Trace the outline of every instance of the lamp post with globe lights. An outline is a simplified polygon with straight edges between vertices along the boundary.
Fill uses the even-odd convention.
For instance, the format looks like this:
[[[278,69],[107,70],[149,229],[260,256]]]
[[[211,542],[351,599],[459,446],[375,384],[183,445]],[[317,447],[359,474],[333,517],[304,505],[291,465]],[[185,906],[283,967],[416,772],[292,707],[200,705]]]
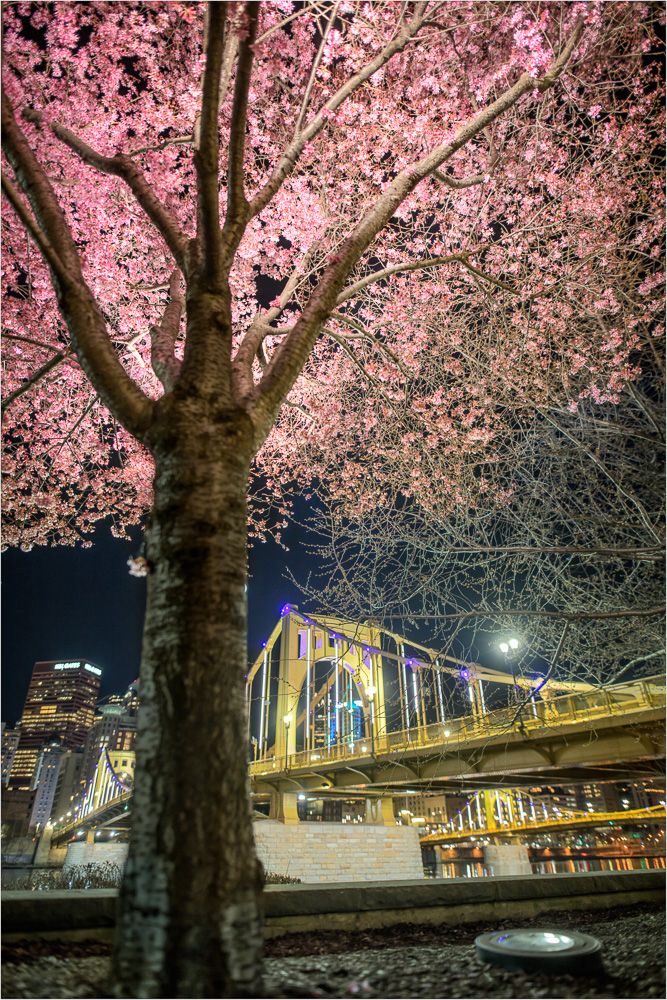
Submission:
[[[518,684],[515,672],[515,665],[519,654],[520,642],[516,637],[511,637],[498,643],[499,647],[504,656],[506,667],[512,676],[514,688],[514,695],[517,707],[518,722],[519,730],[525,734],[525,729],[522,714],[523,704],[522,693]]]
[[[290,754],[289,739],[289,732],[291,723],[293,718],[292,714],[287,714],[283,716],[283,722],[285,726],[286,731],[285,738],[285,756],[286,762]]]

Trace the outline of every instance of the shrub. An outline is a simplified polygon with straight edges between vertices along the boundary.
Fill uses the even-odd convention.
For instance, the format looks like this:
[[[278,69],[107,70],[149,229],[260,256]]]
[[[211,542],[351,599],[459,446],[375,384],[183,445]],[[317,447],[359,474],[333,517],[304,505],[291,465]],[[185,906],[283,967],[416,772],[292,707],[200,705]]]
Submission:
[[[265,874],[265,884],[301,884],[301,879],[299,878],[267,871]]]
[[[24,889],[40,891],[57,890],[99,888],[119,888],[123,875],[123,868],[116,863],[106,862],[72,866],[66,869],[56,869],[34,870],[12,884],[11,888],[18,890]]]

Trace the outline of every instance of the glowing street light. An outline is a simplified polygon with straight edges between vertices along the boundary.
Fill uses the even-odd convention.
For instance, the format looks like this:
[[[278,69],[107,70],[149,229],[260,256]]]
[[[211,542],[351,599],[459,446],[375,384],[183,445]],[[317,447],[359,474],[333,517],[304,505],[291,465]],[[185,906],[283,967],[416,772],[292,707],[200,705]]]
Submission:
[[[519,645],[519,641],[515,638],[511,637],[508,642],[503,641],[499,643],[499,647],[501,651],[505,654],[509,653],[510,648],[514,650],[518,649]]]

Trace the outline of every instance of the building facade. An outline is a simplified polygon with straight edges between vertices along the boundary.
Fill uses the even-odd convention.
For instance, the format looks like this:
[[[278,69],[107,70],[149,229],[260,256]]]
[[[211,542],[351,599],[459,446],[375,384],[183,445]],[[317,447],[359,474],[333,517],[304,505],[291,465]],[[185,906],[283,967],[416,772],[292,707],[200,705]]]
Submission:
[[[2,772],[1,783],[4,787],[8,785],[9,777],[13,767],[14,760],[18,746],[20,735],[19,729],[9,729],[2,723]]]
[[[31,783],[31,787],[35,792],[29,823],[30,829],[37,826],[44,827],[49,820],[55,799],[58,778],[63,755],[67,752],[61,741],[56,739],[46,745],[39,751]]]
[[[79,786],[75,805],[79,805],[89,793],[101,755],[105,751],[124,751],[133,752],[136,735],[136,723],[138,708],[138,682],[134,681],[123,695],[111,695],[98,705],[93,723],[86,737],[84,745],[79,777]]]
[[[71,749],[82,745],[93,721],[102,672],[100,668],[86,660],[37,662],[35,665],[19,726],[20,737],[7,785],[13,789],[29,789],[41,748],[58,738],[64,748]]]

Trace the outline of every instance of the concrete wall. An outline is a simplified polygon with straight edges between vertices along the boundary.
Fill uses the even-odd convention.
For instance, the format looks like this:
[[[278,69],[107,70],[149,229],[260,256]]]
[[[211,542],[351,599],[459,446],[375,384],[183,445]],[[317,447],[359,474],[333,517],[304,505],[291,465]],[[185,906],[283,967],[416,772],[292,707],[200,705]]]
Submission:
[[[423,869],[418,834],[415,828],[329,823],[306,823],[286,825],[276,821],[266,820],[253,824],[258,854],[267,871],[299,878],[305,883],[393,880],[423,878]],[[129,846],[125,843],[97,843],[73,842],[68,845],[63,869],[78,865],[114,863],[124,867]]]
[[[32,862],[37,846],[37,842],[34,837],[25,837],[15,838],[3,838],[2,843],[2,864],[23,864]]]
[[[502,844],[500,845],[487,845],[484,849],[484,863],[491,875],[496,876],[532,875],[532,869],[526,844]]]
[[[549,914],[651,903],[664,908],[665,874],[657,870],[498,878],[401,880],[397,882],[353,883],[334,885],[271,885],[264,890],[265,936],[272,937],[287,933],[309,933],[334,929],[359,930],[408,923],[458,926],[482,921],[495,927],[516,919],[541,917],[549,921]],[[2,891],[2,939],[15,942],[29,934],[45,938],[78,938],[110,941],[116,917],[117,890]]]
[[[375,826],[367,824],[309,823],[285,825],[271,819],[254,823],[254,831],[258,854],[265,868],[273,873],[298,877],[305,883],[380,881],[423,878],[423,866],[417,829],[399,826]]]
[[[68,845],[63,870],[80,865],[114,863],[124,868],[128,852],[128,843],[100,843],[96,844],[83,842],[73,842]]]

